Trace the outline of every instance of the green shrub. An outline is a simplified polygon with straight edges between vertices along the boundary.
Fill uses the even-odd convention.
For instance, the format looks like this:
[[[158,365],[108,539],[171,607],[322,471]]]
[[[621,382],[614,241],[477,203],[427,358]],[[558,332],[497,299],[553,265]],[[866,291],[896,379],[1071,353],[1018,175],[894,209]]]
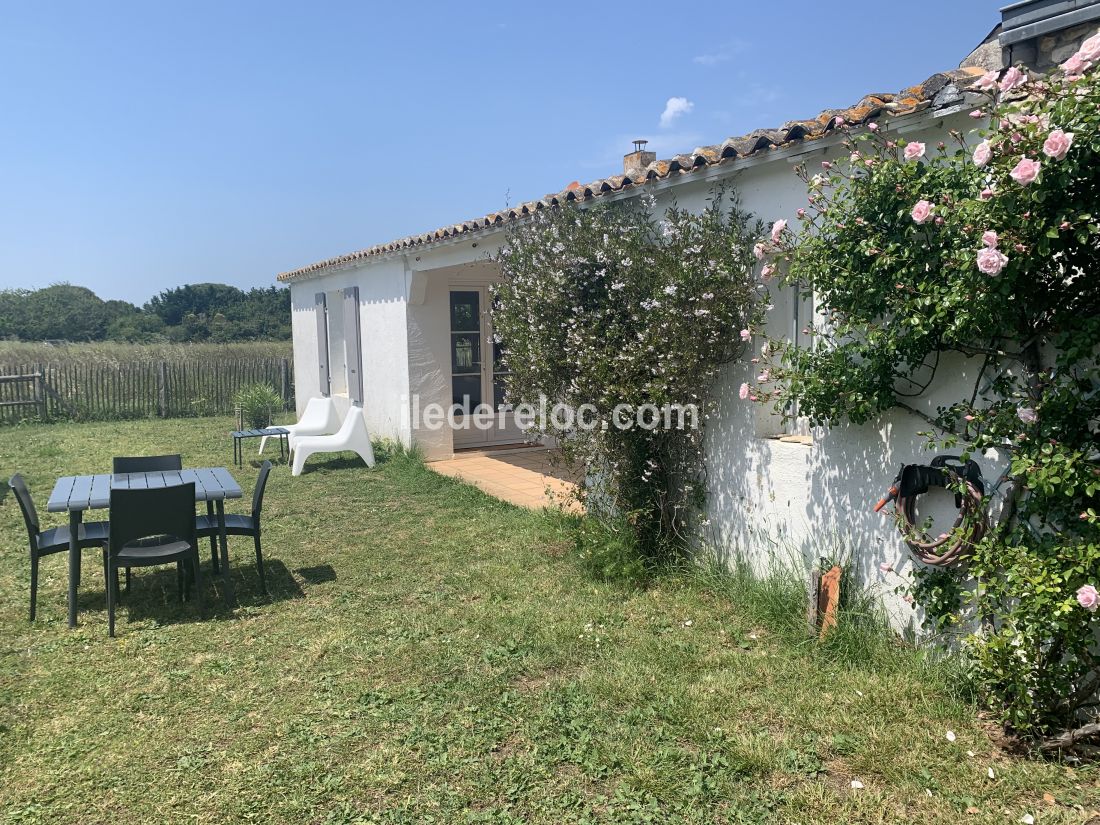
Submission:
[[[256,383],[241,388],[236,395],[236,405],[240,413],[242,424],[246,427],[252,429],[262,429],[270,426],[275,413],[282,405],[282,401],[277,391],[269,385],[261,383]]]
[[[716,403],[709,390],[722,365],[744,353],[744,337],[740,333],[760,317],[753,274],[754,227],[731,193],[716,188],[701,215],[673,207],[660,211],[651,196],[624,203],[544,210],[513,230],[499,257],[503,280],[494,290],[493,325],[503,344],[508,371],[507,400],[518,407],[565,407],[588,421],[588,426],[553,416],[533,422],[530,433],[557,439],[568,463],[584,467],[601,487],[587,498],[588,513],[618,522],[614,530],[632,531],[633,545],[654,560],[672,559],[684,548],[689,512],[701,503],[702,425]],[[637,422],[646,409],[683,412],[679,427],[667,412],[663,424]]]

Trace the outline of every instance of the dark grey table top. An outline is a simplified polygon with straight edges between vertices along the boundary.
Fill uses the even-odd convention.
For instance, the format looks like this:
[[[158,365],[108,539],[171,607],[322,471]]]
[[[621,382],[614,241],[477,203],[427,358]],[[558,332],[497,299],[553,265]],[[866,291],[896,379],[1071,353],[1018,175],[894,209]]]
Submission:
[[[279,427],[270,427],[261,429],[250,429],[235,431],[231,432],[231,436],[237,438],[257,437],[262,436],[289,435],[289,430]]]
[[[110,503],[110,490],[115,489],[143,489],[164,487],[195,482],[196,501],[212,501],[243,497],[243,492],[226,467],[216,467],[154,472],[119,474],[103,474],[61,477],[57,481],[47,503],[47,511],[58,512],[108,508]]]

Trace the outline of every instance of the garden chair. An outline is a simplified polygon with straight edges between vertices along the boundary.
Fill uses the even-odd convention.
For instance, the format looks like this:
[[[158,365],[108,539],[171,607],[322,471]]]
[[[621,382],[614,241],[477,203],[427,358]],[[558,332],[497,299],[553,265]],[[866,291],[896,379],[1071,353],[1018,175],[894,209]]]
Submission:
[[[257,568],[262,591],[266,596],[267,592],[261,546],[261,523],[260,519],[264,493],[272,465],[270,461],[266,460],[262,463],[254,491],[251,515],[225,514],[227,535],[242,536],[252,536],[254,540]],[[218,535],[219,529],[217,518],[211,515],[196,518],[196,535],[200,538],[209,536],[213,539]]]
[[[117,474],[182,470],[182,459],[180,454],[168,454],[170,455],[146,456],[132,456],[114,457],[112,463],[112,473]]]
[[[167,471],[177,471],[182,469],[182,458],[180,454],[169,454],[154,456],[131,456],[113,457],[112,474],[120,474]],[[214,572],[218,572],[218,562],[215,542],[212,540],[211,544]],[[129,592],[131,585],[131,571],[128,567],[125,571],[126,580],[124,589]],[[213,502],[207,502],[208,515],[213,513]]]
[[[36,600],[38,584],[39,559],[45,556],[68,551],[70,546],[70,533],[68,525],[42,530],[32,498],[23,478],[19,473],[11,477],[9,484],[19,504],[28,534],[31,570],[29,619],[33,621],[36,615]],[[106,547],[108,536],[108,523],[101,521],[96,522],[83,522],[79,529],[77,545],[80,549],[92,547]]]
[[[354,451],[365,461],[368,467],[373,467],[375,463],[373,451],[362,408],[357,406],[352,406],[338,432],[332,435],[318,435],[302,437],[293,441],[292,448],[293,455],[292,476],[299,476],[308,457],[316,453],[329,453],[345,451]]]
[[[280,425],[282,429],[286,429],[290,433],[287,437],[288,445],[292,450],[293,441],[296,436],[325,435],[336,432],[339,428],[339,419],[335,405],[331,398],[323,398],[317,397],[309,400],[300,420],[296,424]],[[264,435],[260,441],[259,454],[262,454],[269,437]]]
[[[108,636],[115,637],[115,609],[118,599],[118,569],[161,565],[175,563],[177,570],[177,584],[181,601],[186,587],[183,565],[189,563],[197,601],[201,602],[201,573],[197,548],[196,523],[194,514],[195,486],[194,482],[161,488],[113,490],[111,494],[108,547],[105,562],[105,573],[108,597]]]

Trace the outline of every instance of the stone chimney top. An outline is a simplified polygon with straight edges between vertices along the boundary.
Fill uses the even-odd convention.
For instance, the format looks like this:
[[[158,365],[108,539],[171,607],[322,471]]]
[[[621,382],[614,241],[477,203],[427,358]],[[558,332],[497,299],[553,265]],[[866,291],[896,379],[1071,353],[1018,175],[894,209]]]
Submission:
[[[623,165],[623,174],[633,178],[638,175],[651,163],[656,162],[656,153],[651,151],[646,151],[645,147],[649,141],[643,139],[633,140],[634,146],[634,151],[629,153],[624,156]]]

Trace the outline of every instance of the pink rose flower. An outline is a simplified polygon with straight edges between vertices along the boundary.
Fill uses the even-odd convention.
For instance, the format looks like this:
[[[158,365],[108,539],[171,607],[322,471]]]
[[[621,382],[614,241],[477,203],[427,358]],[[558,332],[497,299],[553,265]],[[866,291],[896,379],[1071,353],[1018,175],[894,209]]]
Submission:
[[[984,140],[976,146],[972,156],[974,164],[981,167],[988,163],[992,156],[992,152],[990,144],[988,140]]]
[[[742,329],[739,334],[741,341],[746,342],[750,340],[752,335],[750,330],[746,329]]]
[[[753,247],[753,253],[755,257],[759,260],[763,259],[765,252],[765,246],[761,243],[756,243]]]
[[[1060,129],[1055,129],[1049,135],[1044,142],[1043,147],[1044,154],[1055,160],[1063,160],[1073,141],[1073,133],[1066,133]]]
[[[743,382],[740,386],[739,391],[739,398],[742,400],[746,400],[749,396],[750,392],[748,384]]]
[[[992,230],[986,230],[982,236],[982,241],[985,246],[995,248],[998,244],[998,233]]]
[[[979,195],[980,200],[987,201],[991,199],[994,195],[993,189],[988,188],[984,188]]]
[[[1041,165],[1039,162],[1023,156],[1010,173],[1011,178],[1021,185],[1027,185],[1035,181],[1039,173]]]
[[[879,570],[883,573],[888,573],[893,572],[893,567],[887,562],[881,562],[879,565]]]
[[[915,204],[912,210],[911,216],[914,222],[918,224],[923,224],[931,215],[933,207],[929,201],[922,199]]]
[[[1096,612],[1100,605],[1100,594],[1095,586],[1087,583],[1077,590],[1076,594],[1077,600],[1080,606],[1091,612]]]
[[[1066,75],[1075,78],[1079,76],[1088,68],[1088,64],[1082,58],[1077,52],[1060,65]]]
[[[915,602],[915,597],[911,594],[907,594],[904,598],[905,602],[912,606]]]
[[[857,152],[852,152],[849,159],[852,163],[856,163],[860,162],[861,158],[860,154]]]
[[[879,128],[877,123],[872,122],[868,124],[867,128],[872,132],[876,132]]]
[[[977,264],[978,268],[983,274],[993,276],[999,274],[1007,263],[1008,259],[1005,255],[995,248],[987,246],[977,253]]]
[[[982,76],[976,83],[977,88],[986,91],[990,91],[997,86],[997,71],[989,71]]]
[[[765,279],[769,279],[773,274],[775,270],[774,266],[770,264],[766,264],[761,271],[761,276]]]
[[[906,160],[913,160],[924,156],[926,148],[924,143],[914,141],[906,144],[903,153]]]
[[[783,231],[787,225],[787,219],[781,219],[774,222],[771,231],[771,237],[772,241],[778,243],[778,242]]]
[[[846,123],[845,119],[841,116],[837,116],[835,120],[835,127],[843,127]]]
[[[796,213],[797,215],[800,219],[805,217],[806,211],[804,208],[799,208]]]
[[[766,370],[761,371],[757,377],[757,381],[761,383],[767,383],[770,379],[770,371]]]
[[[821,166],[824,170],[828,170],[832,168],[832,163],[828,161],[822,161]]]
[[[1096,34],[1084,41],[1076,54],[1084,61],[1089,64],[1095,63],[1100,57],[1100,34]]]
[[[971,118],[978,119],[984,117],[984,112],[980,109],[975,109],[970,112],[969,115]]]
[[[1022,407],[1018,409],[1017,416],[1022,423],[1028,424],[1035,423],[1038,419],[1037,413],[1033,408],[1027,407]]]
[[[1027,82],[1027,77],[1019,68],[1012,66],[1007,69],[1000,81],[999,87],[1003,94],[1023,85]]]

